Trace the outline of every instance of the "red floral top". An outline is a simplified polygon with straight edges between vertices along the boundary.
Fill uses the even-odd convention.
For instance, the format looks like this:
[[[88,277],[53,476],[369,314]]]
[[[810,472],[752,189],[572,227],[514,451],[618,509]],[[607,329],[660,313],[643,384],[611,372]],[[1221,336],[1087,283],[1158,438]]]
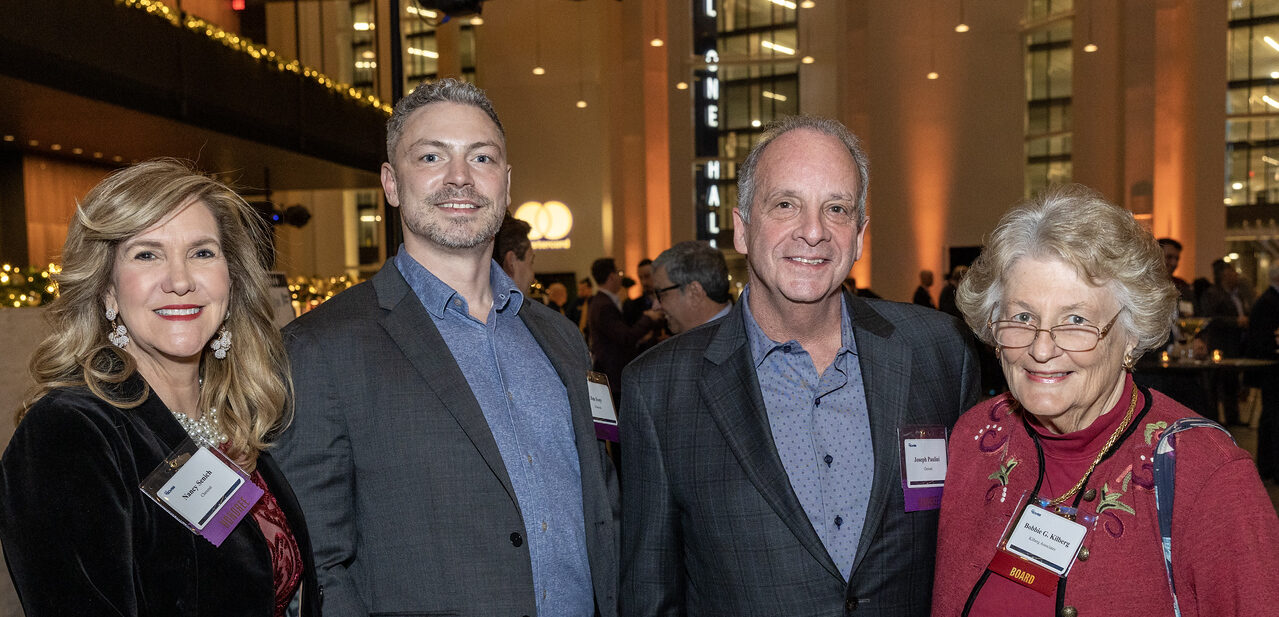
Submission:
[[[276,499],[259,473],[255,470],[251,475],[252,481],[264,491],[264,495],[250,511],[266,540],[272,558],[273,580],[276,596],[273,617],[283,617],[288,606],[299,586],[303,571],[303,563],[299,547],[286,518]]]

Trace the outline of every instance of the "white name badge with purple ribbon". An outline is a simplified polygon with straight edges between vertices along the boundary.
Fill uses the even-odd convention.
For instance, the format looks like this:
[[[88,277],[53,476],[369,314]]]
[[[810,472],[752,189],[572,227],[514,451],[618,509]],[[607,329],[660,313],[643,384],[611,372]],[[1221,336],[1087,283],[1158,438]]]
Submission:
[[[140,487],[143,492],[181,523],[216,546],[220,545],[264,494],[245,472],[218,450],[206,447],[197,447],[189,437],[158,466],[143,482]]]
[[[607,377],[602,373],[594,371],[588,371],[588,392],[597,439],[613,442],[619,442],[618,422]]]
[[[939,509],[944,485],[947,466],[947,428],[940,425],[912,425],[899,427],[900,463],[905,512]]]

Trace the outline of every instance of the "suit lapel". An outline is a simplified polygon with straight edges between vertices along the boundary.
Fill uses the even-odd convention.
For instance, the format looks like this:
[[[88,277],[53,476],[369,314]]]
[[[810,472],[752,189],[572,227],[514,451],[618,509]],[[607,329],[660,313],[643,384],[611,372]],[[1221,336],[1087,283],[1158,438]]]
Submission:
[[[875,469],[865,521],[852,569],[855,573],[877,534],[893,490],[901,490],[900,471],[898,462],[897,430],[906,411],[905,406],[909,400],[911,349],[893,338],[895,327],[860,298],[845,293],[845,301],[853,318],[853,325],[868,412],[875,463]]]
[[[513,503],[518,503],[498,447],[481,409],[465,378],[430,316],[397,269],[392,258],[372,279],[380,307],[385,311],[381,323],[384,329],[421,376],[423,383],[443,404],[481,455],[494,475],[499,479]]]
[[[740,302],[724,319],[704,355],[710,363],[699,384],[702,399],[749,479],[803,546],[834,576],[842,580],[842,576],[817,535],[793,490],[775,445],[747,339]]]

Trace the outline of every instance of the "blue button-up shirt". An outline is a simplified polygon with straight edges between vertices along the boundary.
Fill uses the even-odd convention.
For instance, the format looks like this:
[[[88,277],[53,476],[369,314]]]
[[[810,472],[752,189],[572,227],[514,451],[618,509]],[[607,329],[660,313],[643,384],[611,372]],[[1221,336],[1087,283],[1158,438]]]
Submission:
[[[795,340],[775,342],[762,331],[750,312],[749,287],[741,294],[747,335],[775,445],[793,489],[819,538],[846,581],[850,575],[867,512],[874,471],[874,459],[867,406],[850,314],[841,301],[841,345],[832,364],[819,372],[808,352]]]
[[[594,615],[594,598],[586,547],[581,475],[567,390],[547,356],[518,315],[525,298],[513,282],[494,261],[489,269],[493,304],[484,322],[471,317],[466,299],[410,257],[402,247],[394,263],[430,315],[477,400],[498,447],[522,514],[531,564],[539,617],[589,617]]]

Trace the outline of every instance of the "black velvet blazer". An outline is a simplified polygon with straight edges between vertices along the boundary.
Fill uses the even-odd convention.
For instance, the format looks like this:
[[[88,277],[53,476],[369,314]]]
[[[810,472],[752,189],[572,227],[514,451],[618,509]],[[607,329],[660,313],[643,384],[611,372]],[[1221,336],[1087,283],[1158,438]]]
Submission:
[[[273,570],[268,545],[253,517],[247,515],[219,548],[191,532],[142,493],[138,485],[187,435],[154,393],[139,407],[124,411],[80,388],[54,390],[34,405],[17,429],[0,463],[0,538],[8,567],[27,617],[53,615],[190,616],[271,616],[274,608]],[[317,586],[308,533],[297,499],[271,456],[263,452],[256,467],[285,513],[303,556],[302,616],[319,616],[321,592]],[[140,388],[142,380],[135,376],[124,387]]]

